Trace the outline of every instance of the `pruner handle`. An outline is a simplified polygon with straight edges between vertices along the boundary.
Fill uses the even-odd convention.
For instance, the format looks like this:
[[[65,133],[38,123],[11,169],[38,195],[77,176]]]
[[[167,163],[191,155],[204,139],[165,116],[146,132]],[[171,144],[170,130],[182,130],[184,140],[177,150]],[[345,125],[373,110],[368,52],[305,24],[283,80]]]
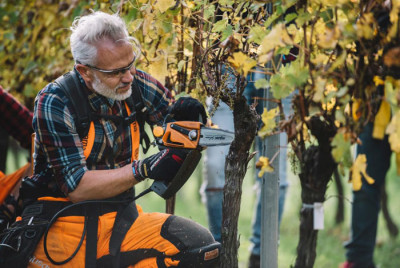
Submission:
[[[153,191],[163,198],[167,199],[171,197],[177,193],[186,182],[192,174],[197,166],[200,160],[202,155],[200,150],[195,149],[190,151],[181,166],[174,178],[168,183],[161,181],[154,181],[150,188]]]
[[[189,149],[199,149],[200,130],[203,125],[202,123],[193,121],[173,121],[175,122],[170,122],[161,127],[162,126],[157,126],[153,129],[153,133],[156,138],[156,142],[159,147],[162,148],[162,146],[169,147]]]

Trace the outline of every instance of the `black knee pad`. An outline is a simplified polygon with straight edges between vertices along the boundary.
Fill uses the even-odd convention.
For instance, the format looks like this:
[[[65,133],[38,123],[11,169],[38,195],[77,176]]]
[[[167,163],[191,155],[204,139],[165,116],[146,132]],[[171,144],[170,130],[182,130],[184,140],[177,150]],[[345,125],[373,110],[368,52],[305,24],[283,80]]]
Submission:
[[[214,243],[203,247],[189,250],[183,251],[175,257],[180,261],[177,267],[188,268],[199,268],[208,267],[210,268],[219,267],[219,260],[221,249],[221,244],[218,242],[214,242]]]
[[[173,259],[179,260],[179,267],[214,267],[215,264],[218,263],[221,250],[221,244],[215,241],[209,230],[194,221],[184,218],[176,216],[170,216],[162,227],[161,234],[164,238],[168,240],[177,247],[181,252],[174,256]]]

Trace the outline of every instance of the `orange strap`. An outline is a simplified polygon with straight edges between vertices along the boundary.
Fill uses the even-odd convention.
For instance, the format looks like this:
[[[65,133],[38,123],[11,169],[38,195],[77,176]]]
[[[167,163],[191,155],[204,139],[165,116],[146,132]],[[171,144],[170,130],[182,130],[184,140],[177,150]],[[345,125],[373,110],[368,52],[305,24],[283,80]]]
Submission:
[[[139,127],[137,121],[135,121],[131,124],[130,128],[131,136],[131,150],[132,152],[131,161],[138,159],[139,155],[140,133]],[[85,159],[87,159],[89,156],[94,145],[95,133],[94,123],[92,122],[91,121],[88,134],[84,139],[83,137],[82,141],[84,152]],[[125,101],[125,106],[128,114],[130,114],[131,113],[129,108],[126,102]]]
[[[95,134],[95,130],[93,120],[90,124],[88,135],[84,138],[83,137],[82,142],[84,153],[85,159],[87,159],[88,158],[90,154],[94,144]]]
[[[40,197],[36,200],[41,201],[52,201],[69,202],[70,200],[70,199],[66,197],[56,197],[46,196],[42,196],[44,197]]]
[[[135,160],[139,158],[139,154],[140,136],[140,132],[139,127],[137,121],[133,121],[130,127],[131,135],[131,150],[132,152],[131,161]],[[127,110],[127,113],[130,114],[131,112],[126,102],[125,101],[125,106]]]
[[[6,198],[6,197],[10,195],[16,185],[21,181],[23,177],[27,175],[29,173],[27,173],[30,168],[30,163],[27,163],[16,171],[10,174],[6,175],[2,172],[0,170],[0,204],[2,204]]]

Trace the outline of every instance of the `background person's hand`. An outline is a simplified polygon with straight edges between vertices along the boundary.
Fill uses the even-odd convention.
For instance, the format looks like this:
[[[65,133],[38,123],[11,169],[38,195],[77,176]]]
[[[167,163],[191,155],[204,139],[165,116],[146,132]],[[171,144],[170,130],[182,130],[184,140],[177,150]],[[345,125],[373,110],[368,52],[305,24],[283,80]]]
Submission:
[[[198,121],[204,124],[206,124],[207,120],[207,115],[204,106],[198,100],[191,97],[181,97],[172,105],[170,109],[170,113],[174,116],[172,117],[177,121]]]

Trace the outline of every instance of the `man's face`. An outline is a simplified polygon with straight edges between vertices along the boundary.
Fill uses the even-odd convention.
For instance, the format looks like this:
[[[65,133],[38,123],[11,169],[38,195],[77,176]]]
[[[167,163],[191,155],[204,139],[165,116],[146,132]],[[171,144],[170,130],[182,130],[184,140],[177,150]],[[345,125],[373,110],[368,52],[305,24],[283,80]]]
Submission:
[[[84,78],[89,88],[101,95],[116,100],[123,100],[127,98],[131,95],[131,85],[133,80],[133,76],[135,72],[134,61],[134,52],[131,44],[122,41],[118,44],[113,43],[105,39],[98,47],[98,58],[95,66],[86,65],[88,73],[87,79]]]
[[[94,78],[92,84],[93,90],[97,93],[108,98],[110,98],[116,100],[124,100],[130,96],[132,92],[131,87],[131,83],[127,84],[123,83],[119,83],[118,85],[113,88],[109,86],[105,83],[102,80],[98,75],[94,74]],[[126,91],[126,86],[129,86],[128,90]]]

